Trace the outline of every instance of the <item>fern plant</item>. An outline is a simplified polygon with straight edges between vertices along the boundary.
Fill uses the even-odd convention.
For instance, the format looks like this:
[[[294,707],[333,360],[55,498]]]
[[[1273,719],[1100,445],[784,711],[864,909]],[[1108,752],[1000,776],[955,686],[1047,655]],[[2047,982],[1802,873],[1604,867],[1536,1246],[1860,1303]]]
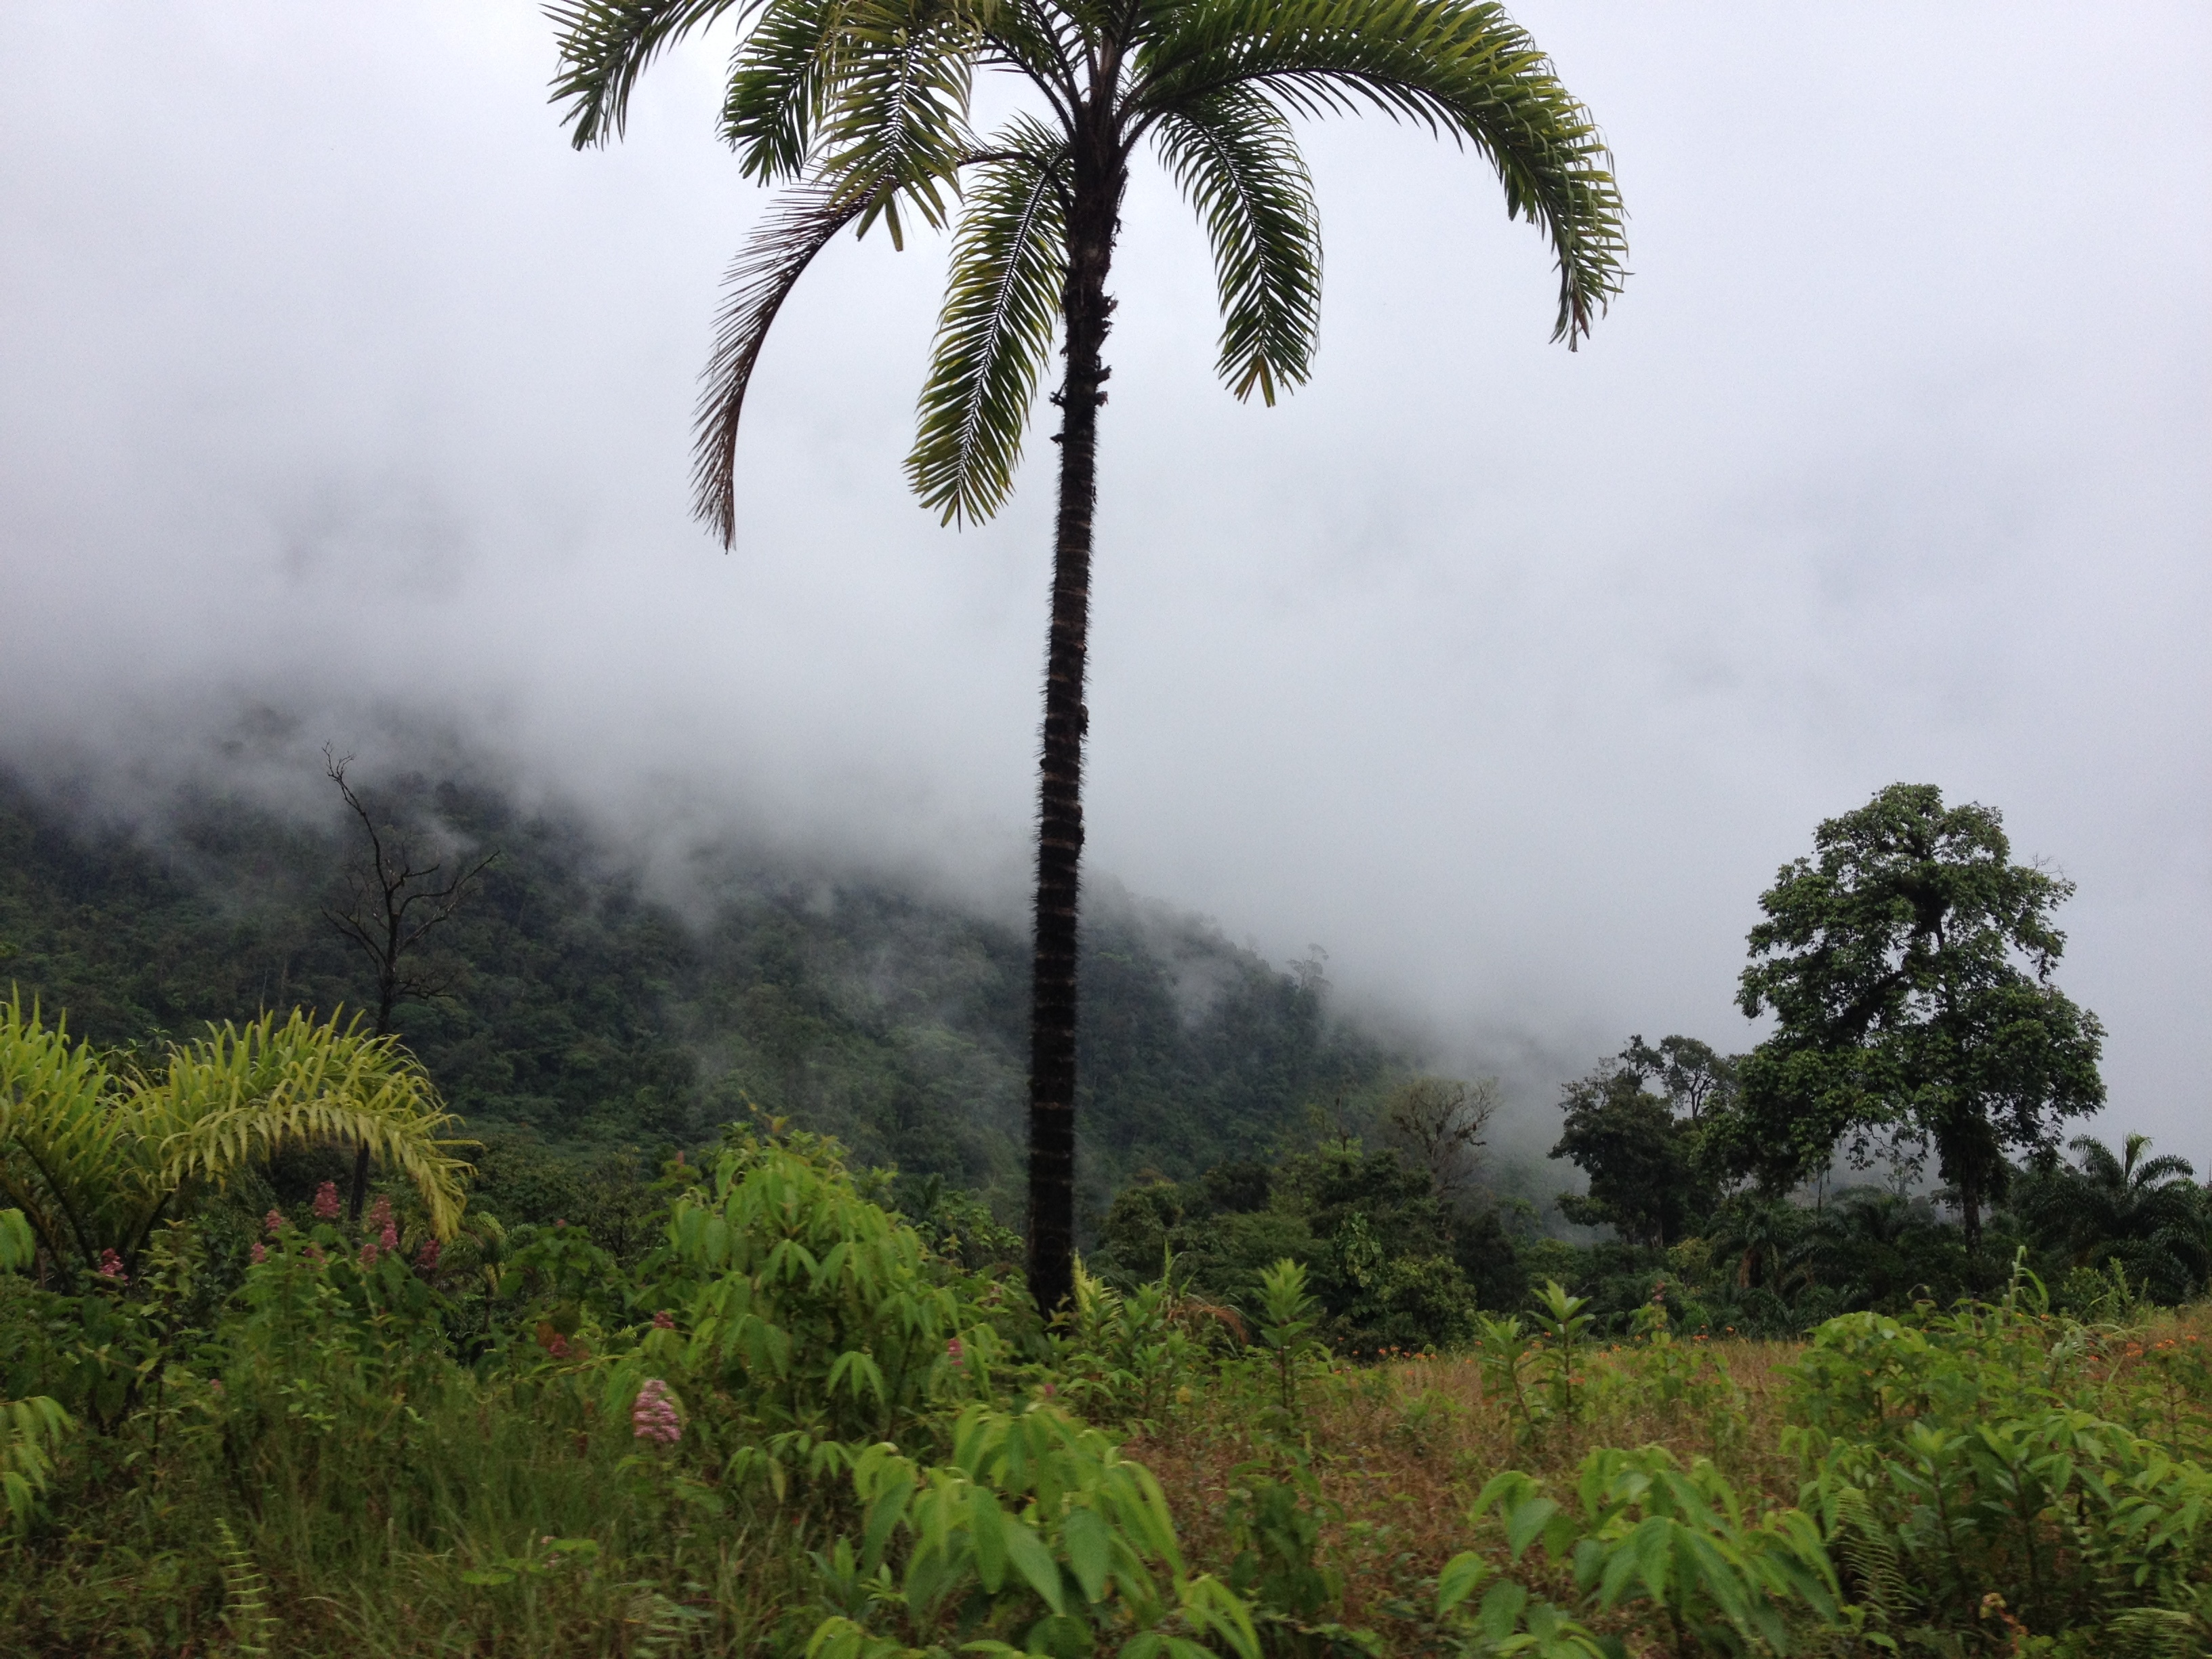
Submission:
[[[365,1144],[413,1185],[439,1237],[451,1237],[463,1209],[464,1144],[446,1137],[454,1123],[420,1065],[392,1038],[365,1036],[358,1020],[316,1019],[297,1010],[281,1023],[272,1013],[245,1025],[210,1025],[205,1037],[172,1048],[163,1063],[148,1070],[112,1068],[106,1060],[12,997],[0,1007],[0,1194],[15,1206],[64,1281],[96,1277],[126,1283],[151,1232],[183,1209],[195,1187],[222,1184],[234,1173],[290,1145]]]
[[[231,1651],[245,1659],[255,1659],[270,1652],[276,1621],[268,1610],[268,1587],[250,1552],[241,1543],[228,1521],[218,1516],[216,1524],[220,1542],[219,1559],[225,1592],[224,1620],[231,1637]]]

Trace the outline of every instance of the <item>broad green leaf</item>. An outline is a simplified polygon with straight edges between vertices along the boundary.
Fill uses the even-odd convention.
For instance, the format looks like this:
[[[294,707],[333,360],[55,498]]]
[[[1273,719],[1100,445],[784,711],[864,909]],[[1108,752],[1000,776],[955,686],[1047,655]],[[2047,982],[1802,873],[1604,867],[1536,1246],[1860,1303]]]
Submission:
[[[1109,1578],[1111,1537],[1106,1522],[1095,1509],[1080,1505],[1069,1512],[1062,1528],[1062,1541],[1067,1552],[1069,1565],[1089,1601],[1097,1602],[1103,1600]]]
[[[970,1486],[967,1495],[968,1526],[975,1553],[979,1579],[987,1591],[996,1595],[1004,1583],[1008,1561],[1006,1518],[993,1492],[980,1486]]]
[[[1506,1517],[1506,1531],[1511,1557],[1516,1561],[1556,1515],[1560,1514],[1559,1506],[1549,1498],[1538,1496],[1524,1499],[1513,1506]]]
[[[1439,1574],[1436,1607],[1439,1617],[1448,1613],[1473,1593],[1489,1575],[1489,1566],[1478,1553],[1468,1550],[1452,1558]]]
[[[1062,1577],[1059,1565],[1034,1530],[1024,1522],[1009,1517],[1005,1528],[1006,1553],[1010,1562],[1056,1614],[1066,1612]]]

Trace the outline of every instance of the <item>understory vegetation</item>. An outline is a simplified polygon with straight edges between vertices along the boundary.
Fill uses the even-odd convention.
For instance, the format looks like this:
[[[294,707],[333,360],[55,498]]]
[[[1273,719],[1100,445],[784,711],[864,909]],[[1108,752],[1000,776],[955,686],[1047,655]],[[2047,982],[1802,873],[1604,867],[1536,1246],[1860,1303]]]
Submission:
[[[836,1144],[772,1121],[732,1128],[708,1156],[670,1161],[627,1261],[574,1224],[503,1227],[488,1213],[438,1214],[436,1173],[380,1193],[358,1226],[344,1220],[334,1181],[288,1194],[283,1166],[242,1159],[132,1247],[68,1261],[14,1210],[0,1225],[0,1368],[9,1533],[0,1553],[0,1650],[26,1654],[787,1654],[858,1659],[921,1652],[1196,1655],[2197,1654],[2212,1640],[2212,1352],[2201,1320],[2130,1304],[2069,1317],[2019,1267],[1993,1299],[1838,1316],[1794,1343],[1684,1333],[1656,1294],[1614,1335],[1556,1281],[1513,1310],[1480,1315],[1456,1350],[1349,1358],[1305,1267],[1279,1258],[1233,1303],[1194,1292],[1180,1270],[1120,1290],[1085,1273],[1072,1313],[1047,1330],[1010,1269],[961,1260],[994,1241],[903,1217],[891,1176],[848,1169]],[[15,1084],[38,1036],[17,1028]]]

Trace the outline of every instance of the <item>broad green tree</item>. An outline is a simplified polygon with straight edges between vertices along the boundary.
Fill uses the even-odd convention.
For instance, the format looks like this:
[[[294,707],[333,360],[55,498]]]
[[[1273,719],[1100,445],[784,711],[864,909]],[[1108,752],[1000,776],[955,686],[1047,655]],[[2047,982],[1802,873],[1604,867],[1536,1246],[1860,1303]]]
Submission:
[[[1622,213],[1602,136],[1534,44],[1498,6],[1464,0],[569,0],[554,9],[563,53],[555,90],[579,148],[617,137],[637,76],[672,42],[727,16],[738,27],[720,124],[746,177],[784,187],[735,262],[700,405],[695,505],[727,545],[734,537],[733,447],[747,388],[768,331],[796,281],[839,232],[883,227],[896,246],[915,226],[952,227],[951,270],[907,472],[916,494],[949,523],[987,520],[1009,493],[1036,395],[1058,341],[1059,475],[1041,760],[1030,1091],[1030,1285],[1048,1310],[1065,1300],[1072,1281],[1077,939],[1086,655],[1098,428],[1121,204],[1139,153],[1148,147],[1195,209],[1214,252],[1224,323],[1218,368],[1235,395],[1273,400],[1306,379],[1315,343],[1321,267],[1317,215],[1292,119],[1373,110],[1476,150],[1496,169],[1509,212],[1535,224],[1549,242],[1560,277],[1554,336],[1572,344],[1607,304],[1623,276]],[[1027,105],[988,137],[971,127],[971,95],[979,70],[1003,71]]]
[[[1750,1018],[1771,1011],[1777,1029],[1741,1066],[1741,1104],[1726,1127],[1735,1166],[1776,1189],[1823,1170],[1843,1147],[1862,1165],[1881,1151],[1913,1167],[1931,1151],[1962,1212],[1968,1249],[1978,1249],[1984,1206],[2003,1195],[2012,1168],[2008,1154],[2054,1146],[2061,1122],[2101,1106],[2100,1024],[2051,982],[2065,940],[2051,919],[2073,884],[2043,869],[2014,863],[1998,811],[1974,804],[1947,808],[1936,786],[1893,784],[1863,807],[1818,826],[1814,855],[1786,865],[1759,902],[1766,918],[1752,930],[1738,1004]]]
[[[1589,1075],[1565,1086],[1563,1096],[1564,1128],[1551,1158],[1569,1159],[1585,1173],[1587,1191],[1560,1194],[1561,1212],[1580,1225],[1611,1225],[1627,1243],[1665,1248],[1689,1237],[1711,1212],[1720,1195],[1699,1169],[1700,1133],[1694,1121],[1678,1117],[1674,1100],[1646,1086],[1650,1074],[1631,1058],[1644,1046],[1638,1037],[1621,1060],[1607,1061]]]

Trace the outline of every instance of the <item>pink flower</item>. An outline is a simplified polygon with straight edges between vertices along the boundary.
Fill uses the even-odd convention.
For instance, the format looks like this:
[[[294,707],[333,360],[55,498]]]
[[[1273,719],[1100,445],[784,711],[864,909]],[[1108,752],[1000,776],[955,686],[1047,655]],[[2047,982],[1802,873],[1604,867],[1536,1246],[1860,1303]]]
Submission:
[[[98,1269],[99,1275],[118,1285],[127,1285],[130,1279],[118,1255],[113,1249],[105,1249]]]
[[[632,1413],[635,1437],[672,1445],[681,1440],[682,1428],[676,1406],[663,1380],[649,1378],[640,1389]]]
[[[263,1243],[257,1241],[251,1246],[250,1255],[252,1262],[258,1267],[267,1260],[267,1249]]]
[[[441,1245],[434,1237],[425,1241],[417,1252],[416,1265],[419,1270],[426,1273],[434,1272],[438,1266],[441,1252]]]
[[[394,1223],[387,1218],[381,1229],[378,1241],[382,1249],[387,1251],[397,1250],[399,1243],[398,1233]]]
[[[321,1221],[332,1221],[336,1219],[340,1212],[340,1202],[334,1181],[326,1181],[320,1183],[313,1204],[313,1212]]]
[[[272,1207],[264,1218],[264,1227],[266,1231],[273,1235],[281,1231],[287,1224],[286,1218],[278,1209]]]
[[[964,1367],[964,1350],[960,1339],[956,1335],[949,1339],[947,1345],[947,1352],[951,1363],[957,1367]]]
[[[375,1265],[379,1257],[378,1246],[373,1243],[367,1243],[362,1245],[359,1258],[362,1265],[365,1267],[372,1267]]]
[[[672,1331],[677,1328],[671,1310],[663,1310],[656,1311],[653,1317],[653,1325],[655,1329]]]

